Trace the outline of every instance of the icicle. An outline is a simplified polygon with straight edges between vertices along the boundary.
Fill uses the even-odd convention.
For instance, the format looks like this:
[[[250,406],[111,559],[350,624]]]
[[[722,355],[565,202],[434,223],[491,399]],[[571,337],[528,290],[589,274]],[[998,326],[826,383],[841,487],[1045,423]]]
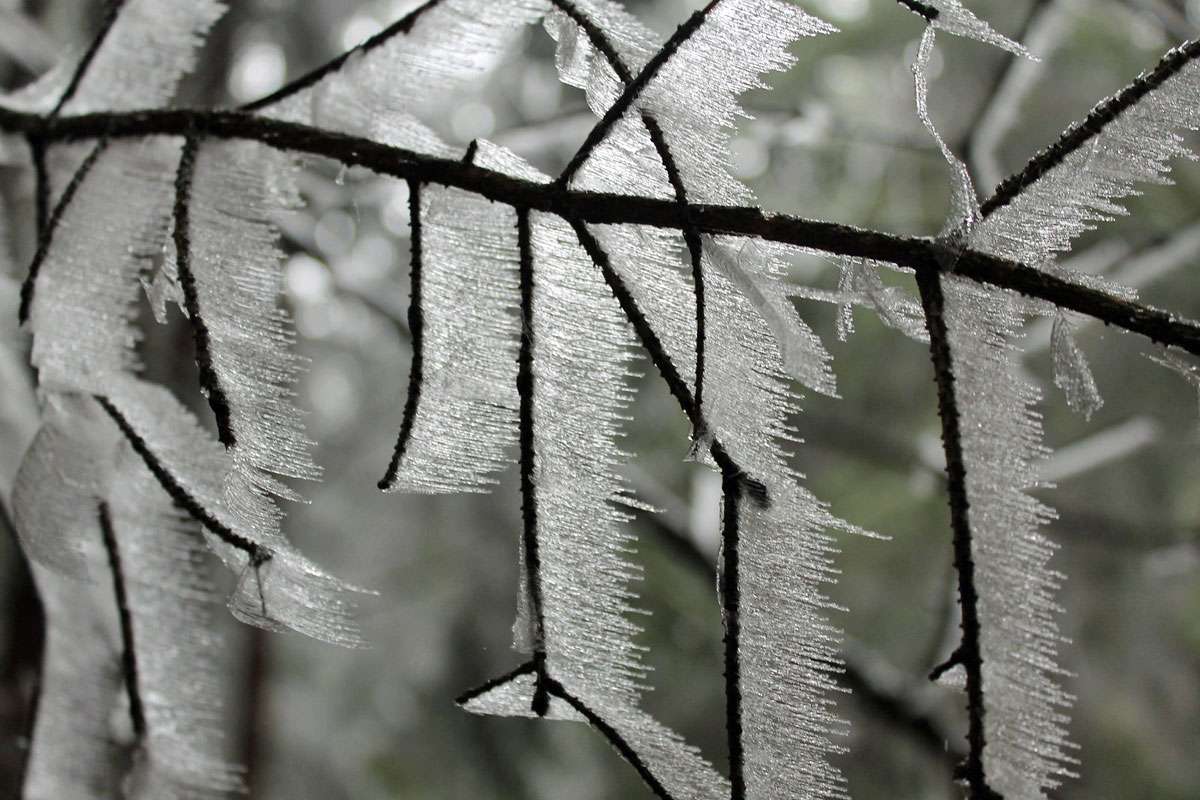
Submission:
[[[1103,402],[1085,355],[1075,341],[1071,323],[1066,314],[1060,312],[1055,318],[1052,330],[1052,352],[1055,374],[1055,385],[1062,390],[1070,407],[1088,419],[1102,406]]]
[[[227,797],[241,789],[240,771],[223,758],[222,701],[223,655],[229,645],[214,626],[213,610],[216,600],[206,569],[206,548],[199,524],[177,509],[137,455],[124,445],[108,500],[131,617],[139,694],[144,708],[146,731],[126,781],[125,797],[135,800],[166,798],[213,799]]]
[[[274,630],[289,629],[321,640],[352,647],[364,644],[352,618],[356,609],[355,596],[364,592],[325,573],[292,548],[279,530],[279,512],[262,490],[248,491],[237,500],[250,509],[232,509],[221,477],[230,472],[232,458],[165,389],[124,376],[111,376],[105,397],[108,413],[118,425],[128,428],[122,433],[145,449],[138,455],[159,465],[163,473],[154,476],[193,517],[202,517],[209,546],[240,579],[229,606],[234,615],[248,623]]]

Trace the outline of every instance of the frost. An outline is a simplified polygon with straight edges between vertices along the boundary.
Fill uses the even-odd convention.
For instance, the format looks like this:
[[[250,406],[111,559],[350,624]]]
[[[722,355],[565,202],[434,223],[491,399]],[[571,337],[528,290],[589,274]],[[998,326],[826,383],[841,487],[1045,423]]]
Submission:
[[[227,403],[230,466],[225,487],[227,504],[243,525],[265,531],[277,526],[278,510],[260,503],[260,495],[272,494],[289,499],[299,498],[275,476],[315,480],[321,474],[310,458],[312,445],[304,435],[301,415],[294,403],[295,387],[303,362],[289,349],[294,339],[290,317],[278,305],[282,287],[283,252],[279,249],[277,228],[269,221],[272,212],[298,203],[286,182],[289,164],[286,156],[254,143],[206,141],[198,145],[190,201],[190,267],[195,288],[197,317],[191,323],[204,325],[216,386],[209,387],[211,404],[216,390],[222,392]]]
[[[1048,567],[1055,546],[1038,531],[1054,513],[1027,493],[1040,485],[1039,468],[1049,453],[1042,443],[1041,419],[1033,410],[1042,397],[1021,371],[1017,341],[1025,318],[1026,302],[1012,295],[946,275],[939,277],[945,295],[945,318],[965,469],[972,556],[975,560],[982,681],[987,693],[984,764],[989,785],[1009,800],[1032,800],[1057,786],[1073,761],[1067,736],[1068,713],[1073,698],[1058,686],[1057,646],[1060,640],[1055,600],[1060,576]],[[953,171],[954,205],[940,240],[950,268],[964,246],[980,247],[988,239],[987,222],[981,222],[970,177],[961,161],[948,148],[928,115],[926,69],[935,29],[928,26],[915,65],[917,112]],[[1072,343],[1056,347],[1056,361],[1061,360],[1066,377],[1061,385],[1086,414],[1101,402],[1081,352]],[[997,254],[1017,258],[1004,249]]]
[[[398,470],[386,489],[428,492],[485,491],[497,481],[494,474],[512,462],[510,450],[516,441],[516,354],[519,335],[516,218],[513,210],[457,189],[429,186],[421,191],[422,260],[420,277],[422,298],[424,375],[411,432],[399,459]],[[490,148],[481,147],[475,163],[491,164]]]
[[[937,10],[937,16],[928,27],[944,30],[948,33],[973,39],[1008,51],[1019,56],[1032,57],[1025,47],[996,32],[987,22],[978,18],[957,0],[924,0],[923,4]]]
[[[102,391],[105,373],[131,371],[138,366],[134,348],[141,335],[134,322],[134,287],[162,250],[170,199],[170,177],[178,157],[178,146],[162,139],[116,141],[95,155],[94,164],[79,184],[73,200],[66,209],[39,271],[28,325],[34,336],[32,360],[39,369],[41,386],[79,391]]]
[[[1152,361],[1173,371],[1182,377],[1197,390],[1199,400],[1200,398],[1200,369],[1170,350],[1163,349],[1161,355],[1153,356],[1148,356]]]
[[[172,0],[126,0],[72,96],[63,106],[62,113],[79,114],[97,111],[146,109],[163,106],[173,98],[178,81],[194,68],[196,53],[210,27],[223,15],[226,6],[217,0],[192,0],[183,4]],[[40,111],[52,110],[68,87],[83,53],[76,52],[64,57],[41,79],[5,99],[14,106]]]
[[[1088,419],[1104,404],[1100,395],[1086,358],[1075,341],[1071,323],[1065,314],[1061,313],[1055,319],[1052,331],[1052,355],[1055,372],[1055,383],[1064,393],[1068,404],[1072,409],[1081,413]]]

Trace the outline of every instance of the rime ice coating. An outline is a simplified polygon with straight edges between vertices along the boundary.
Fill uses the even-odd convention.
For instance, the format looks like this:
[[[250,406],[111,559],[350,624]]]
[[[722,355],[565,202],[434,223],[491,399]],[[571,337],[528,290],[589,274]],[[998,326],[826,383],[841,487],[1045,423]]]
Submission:
[[[435,155],[449,155],[448,148],[429,127],[437,110],[444,109],[456,94],[491,71],[514,42],[516,36],[550,8],[549,0],[441,0],[420,11],[409,29],[374,47],[360,49],[339,69],[310,86],[264,109],[270,115],[373,138],[385,143]]]
[[[121,678],[103,610],[106,602],[91,585],[69,578],[36,563],[31,569],[46,615],[46,635],[37,715],[32,734],[23,795],[24,800],[92,800],[98,797],[120,797],[120,764],[124,749],[112,727],[112,718],[117,712],[121,696]],[[91,532],[99,542],[98,525]]]
[[[768,511],[743,502],[741,683],[744,766],[747,797],[841,797],[845,783],[828,758],[840,749],[830,738],[845,728],[830,711],[828,698],[837,671],[839,634],[827,621],[828,605],[820,586],[832,578],[833,543],[824,529],[844,526],[803,488],[786,465],[781,440],[796,436],[786,423],[795,406],[783,369],[817,391],[835,391],[826,353],[796,315],[783,285],[780,250],[757,242],[748,248],[720,238],[704,239],[702,265],[706,283],[709,348],[705,414],[713,434],[747,473],[766,483],[773,499]],[[572,180],[574,188],[676,198],[649,131],[647,115],[659,125],[690,202],[752,202],[751,192],[730,174],[724,160],[733,123],[740,112],[736,95],[759,84],[759,73],[791,65],[786,48],[796,39],[832,29],[786,3],[752,1],[719,3],[604,138]],[[694,382],[690,369],[695,342],[692,288],[679,270],[678,237],[629,227],[593,226],[594,232],[680,372]],[[564,82],[585,86],[590,107],[602,117],[622,89],[617,70],[566,14],[556,14],[547,23],[559,42],[558,63]],[[627,73],[635,74],[654,52],[651,36],[608,2],[577,3],[609,37],[617,54],[628,54]],[[676,797],[729,791],[709,777]]]
[[[290,349],[295,340],[290,318],[279,305],[282,283],[283,255],[271,214],[299,203],[290,185],[291,167],[288,156],[253,142],[202,141],[197,149],[189,202],[190,266],[195,282],[198,318],[207,329],[211,367],[228,407],[228,422],[233,441],[225,487],[226,504],[242,526],[269,533],[278,529],[280,511],[263,499],[269,494],[296,501],[300,497],[279,478],[317,479],[321,474],[311,457],[312,443],[305,437],[301,413],[294,403],[296,381],[305,362]]]
[[[176,507],[129,445],[123,445],[108,503],[130,611],[137,668],[138,691],[145,711],[146,734],[134,756],[124,795],[131,800],[186,798],[190,800],[216,800],[242,794],[241,770],[225,761],[221,705],[223,672],[228,666],[222,658],[228,646],[213,619],[217,599],[206,575],[207,548],[199,524]]]
[[[353,618],[357,605],[354,597],[363,591],[326,574],[292,548],[279,529],[278,518],[264,510],[254,525],[243,524],[243,515],[231,510],[223,478],[231,469],[232,458],[165,389],[133,379],[113,376],[106,398],[151,456],[177,484],[176,496],[193,516],[202,516],[209,547],[241,578],[229,603],[231,611],[245,622],[273,630],[289,629],[320,640],[351,647],[364,645]],[[219,530],[231,532],[271,557],[256,568],[246,548],[231,544],[229,535],[221,536]],[[268,497],[254,491],[242,499],[266,509],[275,508]]]
[[[1055,547],[1039,530],[1055,513],[1027,493],[1040,485],[1039,468],[1049,452],[1042,443],[1041,417],[1034,410],[1042,395],[1021,370],[1018,342],[1028,306],[1022,298],[950,275],[940,277],[945,298],[945,318],[966,477],[971,554],[975,564],[982,684],[985,701],[983,757],[988,785],[1008,800],[1038,800],[1058,785],[1074,762],[1067,734],[1068,714],[1073,698],[1058,685],[1063,672],[1057,664],[1059,607],[1053,601],[1062,577],[1048,566]],[[934,36],[932,25],[926,30],[914,68],[918,115],[940,146],[954,176],[956,202],[943,237],[949,259],[963,245],[981,248],[986,236],[967,169],[944,144],[926,110],[926,68]],[[1081,379],[1076,378],[1078,391],[1087,391]],[[996,254],[1017,258],[1009,251]]]
[[[436,493],[488,490],[496,481],[496,473],[511,463],[517,421],[516,357],[520,326],[517,311],[517,236],[514,210],[457,189],[429,186],[422,189],[422,292],[424,378],[410,436],[394,480],[386,489]],[[494,148],[481,144],[475,161],[482,166],[493,166]]]
[[[1019,56],[1032,57],[1025,47],[996,32],[987,22],[978,18],[957,0],[924,0],[924,4],[937,10],[938,14],[929,26],[951,34],[973,39],[998,47]]]
[[[619,507],[628,490],[617,472],[628,456],[618,446],[630,400],[629,376],[633,339],[618,305],[568,224],[554,215],[531,214],[531,240],[534,269],[533,328],[534,489],[538,511],[537,537],[547,673],[615,730],[675,798],[722,798],[728,785],[697,752],[638,708],[645,670],[633,639],[640,629],[631,622],[631,584],[640,574],[627,559],[634,541],[626,526],[630,516]],[[466,709],[480,713],[529,716],[533,692],[532,676],[520,676],[466,702]],[[580,718],[560,700],[551,701],[551,718]]]
[[[178,160],[178,145],[162,138],[113,142],[100,153],[64,212],[38,273],[28,323],[33,336],[32,362],[39,368],[39,382],[44,388],[71,391],[103,391],[104,375],[138,368],[134,347],[142,336],[134,323],[136,291],[140,276],[149,270],[153,258],[162,251],[170,199],[170,177]]]
[[[197,53],[209,29],[225,12],[225,4],[216,0],[125,0],[73,95],[62,107],[63,114],[145,109],[164,106],[173,98],[179,80],[193,70]],[[6,99],[21,107],[44,112],[54,108],[69,84],[83,53],[74,51],[63,58],[42,78]]]
[[[222,798],[241,787],[237,771],[221,758],[218,657],[225,647],[211,625],[212,592],[203,575],[204,541],[196,524],[185,520],[139,458],[131,452],[101,408],[88,397],[49,396],[44,424],[22,463],[13,492],[15,521],[47,610],[48,648],[44,658],[43,685],[26,796],[37,799],[112,796],[135,798]],[[131,710],[122,664],[125,643],[115,625],[112,561],[104,554],[101,503],[108,507],[132,625],[136,688],[146,719],[145,739],[138,741],[130,723]],[[124,775],[125,750],[131,750],[131,771]]]

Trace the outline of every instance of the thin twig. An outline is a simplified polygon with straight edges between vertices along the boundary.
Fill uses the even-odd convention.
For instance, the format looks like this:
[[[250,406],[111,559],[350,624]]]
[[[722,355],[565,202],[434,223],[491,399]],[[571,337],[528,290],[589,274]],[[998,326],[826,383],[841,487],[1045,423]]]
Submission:
[[[125,0],[109,0],[100,27],[71,76],[67,85],[50,114],[51,117],[57,117],[66,105],[75,95],[94,59],[98,54],[103,44],[116,22]]]
[[[175,247],[177,272],[192,333],[200,386],[215,417],[219,441],[228,449],[236,445],[236,436],[232,422],[232,412],[229,401],[213,362],[210,333],[202,313],[196,278],[191,266],[190,215],[191,190],[200,139],[195,136],[187,136],[184,141],[175,182],[174,220],[173,237]]]
[[[118,615],[122,647],[121,659],[124,683],[128,699],[132,728],[138,744],[144,739],[147,731],[145,712],[140,690],[136,641],[121,555],[109,507],[106,502],[100,502],[97,511],[103,542],[112,576],[114,597]]]
[[[697,11],[683,24],[676,31],[633,79],[626,84],[622,93],[608,109],[602,119],[593,127],[588,136],[557,179],[556,185],[560,187],[568,186],[572,178],[585,163],[595,149],[630,108],[650,82],[684,42],[700,28],[709,13],[721,0],[713,0],[703,8]]]
[[[44,223],[39,222],[38,246],[20,290],[19,323],[26,324],[31,310],[38,276],[48,254],[55,233],[65,212],[73,200],[77,192],[107,146],[109,140],[101,138],[85,158],[63,191],[58,202]],[[34,151],[36,179],[38,184],[37,194],[38,218],[42,218],[49,196],[48,173],[44,163],[45,142]],[[39,156],[43,159],[40,163],[36,160]],[[35,138],[30,141],[41,141]]]
[[[409,334],[412,346],[412,353],[407,396],[400,429],[392,457],[385,474],[377,485],[382,491],[395,487],[401,463],[409,442],[420,402],[421,390],[424,380],[424,318],[422,301],[423,273],[423,232],[421,210],[421,184],[414,180],[409,180],[410,243],[411,247],[410,269],[410,303],[407,315]]]
[[[968,719],[968,754],[962,770],[962,777],[968,784],[972,800],[997,800],[1000,796],[988,786],[983,759],[985,743],[984,717],[985,713],[977,590],[975,583],[965,465],[952,359],[947,325],[941,274],[932,266],[917,270],[917,280],[930,338],[930,351],[937,388],[939,416],[941,420],[953,536],[954,564],[957,574],[962,636],[959,645],[950,658],[931,673],[932,679],[958,664],[965,669]]]
[[[539,716],[544,716],[548,709],[545,634],[539,539],[537,494],[535,484],[536,463],[535,424],[534,334],[535,288],[530,213],[527,209],[517,209],[519,255],[521,331],[517,383],[519,399],[520,485],[523,528],[522,544],[533,637],[533,660],[537,681],[531,708]]]
[[[107,397],[95,396],[95,400],[101,405],[121,431],[132,448],[140,457],[162,487],[176,503],[223,541],[248,555],[252,564],[259,566],[271,557],[270,552],[258,544],[239,534],[224,524],[185,488],[182,482],[167,468],[120,410]]]
[[[1200,39],[1193,39],[1169,51],[1152,71],[1140,76],[1119,92],[1096,105],[1084,120],[1068,128],[1056,142],[1038,154],[1018,173],[1003,181],[992,196],[981,205],[981,213],[985,217],[1011,202],[1023,191],[1094,137],[1100,135],[1108,124],[1133,107],[1146,96],[1177,74],[1200,55]]]
[[[444,0],[429,0],[420,6],[360,44],[341,53],[337,56],[264,97],[241,106],[243,111],[257,111],[267,108],[316,84],[329,75],[338,72],[354,55],[365,53],[383,45],[396,36],[408,33],[419,18],[442,3]]]

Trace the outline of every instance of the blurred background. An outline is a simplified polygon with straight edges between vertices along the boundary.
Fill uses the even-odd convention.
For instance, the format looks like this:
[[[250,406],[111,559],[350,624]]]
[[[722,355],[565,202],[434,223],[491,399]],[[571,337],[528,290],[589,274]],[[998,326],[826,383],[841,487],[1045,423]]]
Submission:
[[[311,364],[301,395],[327,480],[306,489],[313,503],[291,508],[287,527],[299,547],[332,572],[382,593],[365,611],[368,651],[342,651],[294,636],[264,634],[229,623],[229,752],[246,763],[254,798],[647,798],[652,795],[602,739],[583,726],[473,717],[454,707],[455,695],[518,664],[509,642],[517,585],[518,494],[513,474],[491,496],[382,496],[376,489],[400,422],[410,356],[406,319],[408,238],[405,184],[312,161],[302,181],[306,207],[280,220],[289,254],[286,297]],[[1056,798],[1200,798],[1200,463],[1196,388],[1144,357],[1154,351],[1141,339],[1089,324],[1079,334],[1106,403],[1089,421],[1069,410],[1052,380],[1048,326],[1030,325],[1025,366],[1043,388],[1046,437],[1054,452],[1043,473],[1058,489],[1041,494],[1060,516],[1047,532],[1058,545],[1066,685],[1078,698],[1070,733],[1079,745],[1082,777],[1061,787]],[[838,337],[839,306],[810,297],[796,306],[834,354],[841,399],[806,396],[794,464],[835,514],[892,539],[846,538],[836,587],[849,667],[839,711],[853,722],[841,763],[856,799],[957,797],[937,731],[950,731],[957,747],[965,726],[960,695],[923,679],[957,639],[950,543],[932,374],[926,349],[857,309],[850,337]],[[751,93],[729,157],[766,208],[907,234],[936,234],[949,210],[947,167],[915,116],[911,70],[923,21],[890,0],[805,0],[800,4],[842,31],[796,47],[797,67],[767,78],[773,90]],[[985,191],[1178,41],[1200,34],[1200,2],[1179,0],[977,0],[966,5],[1042,57],[1040,64],[1017,63],[1005,52],[942,35],[931,65],[931,114]],[[720,481],[687,462],[688,425],[650,368],[628,424],[632,485],[665,513],[637,519],[647,660],[655,669],[647,706],[725,769],[719,614],[713,573]],[[253,99],[379,30],[416,2],[235,0],[179,97],[182,104],[228,105]],[[1128,204],[1131,213],[1080,239],[1071,266],[1118,276],[1151,303],[1200,319],[1200,167],[1182,162],[1173,186],[1152,186]],[[593,123],[579,92],[557,82],[550,37],[533,28],[490,80],[447,106],[438,128],[452,142],[490,137],[552,173],[561,168]],[[11,795],[39,639],[36,602],[10,535],[0,539],[0,797]],[[86,44],[101,7],[95,0],[0,0],[0,82],[12,89],[46,68],[52,55]],[[177,317],[146,343],[147,370],[199,407],[189,335]],[[8,237],[18,266],[28,262],[32,224],[28,176],[10,164],[0,167],[2,199],[19,221]],[[629,9],[664,36],[701,4],[700,0],[628,0]],[[796,261],[791,278],[817,298],[837,298],[836,261]],[[889,276],[897,288],[914,291],[906,276]]]

